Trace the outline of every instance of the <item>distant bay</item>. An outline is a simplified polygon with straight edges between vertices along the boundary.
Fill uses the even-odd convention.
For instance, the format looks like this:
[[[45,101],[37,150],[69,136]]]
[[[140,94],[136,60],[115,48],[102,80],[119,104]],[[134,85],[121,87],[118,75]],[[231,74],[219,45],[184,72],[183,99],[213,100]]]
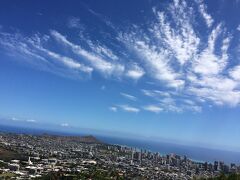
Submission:
[[[149,150],[154,152],[158,152],[163,155],[172,153],[184,156],[184,155],[193,160],[204,162],[224,161],[227,164],[233,163],[240,164],[240,152],[236,152],[223,150],[214,149],[199,147],[189,146],[177,144],[155,141],[144,140],[134,139],[106,137],[98,137],[103,141],[112,144],[127,145],[125,146],[135,147],[140,149],[144,149]]]
[[[184,156],[184,155],[193,160],[204,162],[224,161],[227,164],[233,163],[240,164],[240,152],[236,152],[223,150],[213,149],[200,147],[190,146],[183,145],[151,140],[140,139],[122,138],[96,135],[97,138],[105,143],[122,145],[140,149],[148,150],[154,152],[158,152],[163,155],[172,153]],[[59,132],[55,131],[51,131],[38,129],[24,128],[1,125],[0,126],[0,132],[26,133],[33,134],[44,134],[42,133],[61,135],[83,135],[85,134],[67,133]]]

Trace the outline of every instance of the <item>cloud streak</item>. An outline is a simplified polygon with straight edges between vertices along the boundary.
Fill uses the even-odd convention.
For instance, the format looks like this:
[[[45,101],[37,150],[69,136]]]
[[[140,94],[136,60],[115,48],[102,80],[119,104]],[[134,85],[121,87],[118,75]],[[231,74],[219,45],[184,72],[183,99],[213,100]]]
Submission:
[[[163,109],[163,108],[160,107],[155,105],[148,105],[143,107],[144,110],[156,113],[158,113],[164,110]]]
[[[52,29],[51,34],[59,43],[61,43],[66,46],[70,47],[73,52],[78,55],[84,58],[84,60],[87,60],[94,68],[107,75],[116,74],[118,75],[123,73],[124,69],[124,66],[118,63],[110,62],[106,60],[105,60],[100,56],[97,54],[91,53],[83,49],[82,47],[71,42],[64,36],[58,32]],[[107,52],[105,51],[104,51],[105,53]]]
[[[120,108],[124,111],[129,112],[136,113],[140,112],[140,109],[132,106],[126,105],[119,105]]]
[[[36,34],[30,37],[25,37],[21,34],[17,34],[4,33],[0,32],[0,38],[1,40],[0,44],[11,56],[13,55],[17,57],[17,58],[22,57],[22,60],[25,60],[25,62],[30,64],[41,69],[65,76],[81,76],[82,73],[91,74],[93,68],[85,65],[74,59],[70,57],[62,55],[51,50],[45,48],[43,44],[48,42],[48,36],[45,35],[43,36]]]
[[[69,124],[67,123],[63,123],[59,125],[62,127],[69,127]]]
[[[120,95],[128,99],[133,101],[137,101],[137,98],[135,96],[125,93],[121,92]]]
[[[109,110],[113,112],[117,112],[118,109],[116,108],[118,107],[112,106],[108,108],[110,109]]]
[[[208,14],[206,9],[206,5],[204,5],[202,1],[200,1],[198,2],[199,6],[199,9],[200,13],[204,19],[206,23],[206,24],[208,27],[209,29],[211,27],[214,22],[214,21],[210,14]]]

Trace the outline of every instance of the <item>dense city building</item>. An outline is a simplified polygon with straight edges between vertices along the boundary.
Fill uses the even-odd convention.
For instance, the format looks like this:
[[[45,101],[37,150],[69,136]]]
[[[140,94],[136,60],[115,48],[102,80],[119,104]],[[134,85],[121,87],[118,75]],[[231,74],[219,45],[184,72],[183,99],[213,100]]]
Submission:
[[[28,178],[43,179],[53,174],[62,177],[68,177],[71,179],[122,179],[186,179],[201,178],[205,179],[218,176],[222,173],[228,174],[240,172],[240,167],[234,164],[227,165],[222,162],[215,161],[213,164],[208,162],[196,162],[189,159],[185,156],[181,156],[174,154],[162,155],[162,154],[141,149],[123,146],[106,144],[99,141],[91,136],[82,137],[68,136],[42,135],[12,134],[14,133],[0,133],[0,178],[8,176],[18,179],[30,179]]]

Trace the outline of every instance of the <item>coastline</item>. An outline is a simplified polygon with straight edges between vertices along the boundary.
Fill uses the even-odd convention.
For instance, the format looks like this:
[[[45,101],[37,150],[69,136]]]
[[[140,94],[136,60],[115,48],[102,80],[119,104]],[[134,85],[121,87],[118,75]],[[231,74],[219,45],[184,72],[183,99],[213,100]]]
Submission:
[[[147,150],[153,152],[157,152],[162,155],[171,154],[176,154],[182,156],[186,156],[190,159],[197,162],[207,162],[212,163],[215,161],[223,161],[227,164],[233,163],[240,164],[240,152],[236,152],[224,150],[212,149],[192,146],[182,145],[164,142],[151,140],[152,141],[139,139],[129,138],[130,139],[125,138],[106,136],[97,135],[91,134],[101,141],[109,144],[125,146],[134,148],[138,149]],[[20,133],[40,135],[46,133],[52,135],[73,136],[71,135],[77,136],[88,135],[90,134],[78,133],[80,134],[73,133],[61,132],[45,130],[37,129],[37,130],[29,128],[20,128],[9,126],[4,126],[0,125],[0,132],[5,132]]]

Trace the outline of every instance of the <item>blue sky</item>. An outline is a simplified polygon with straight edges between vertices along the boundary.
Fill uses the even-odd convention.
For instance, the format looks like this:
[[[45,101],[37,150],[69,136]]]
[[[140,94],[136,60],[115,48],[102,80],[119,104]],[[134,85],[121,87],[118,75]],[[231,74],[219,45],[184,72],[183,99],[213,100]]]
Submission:
[[[235,150],[239,148],[240,128],[239,116],[240,92],[240,2],[223,0],[214,3],[214,1],[178,1],[128,0],[114,1],[108,0],[102,1],[84,0],[67,2],[62,0],[58,1],[9,1],[0,1],[0,113],[2,124],[58,129],[75,132],[82,128],[94,131],[106,132],[121,136],[146,137],[157,139],[167,139],[175,142]]]

